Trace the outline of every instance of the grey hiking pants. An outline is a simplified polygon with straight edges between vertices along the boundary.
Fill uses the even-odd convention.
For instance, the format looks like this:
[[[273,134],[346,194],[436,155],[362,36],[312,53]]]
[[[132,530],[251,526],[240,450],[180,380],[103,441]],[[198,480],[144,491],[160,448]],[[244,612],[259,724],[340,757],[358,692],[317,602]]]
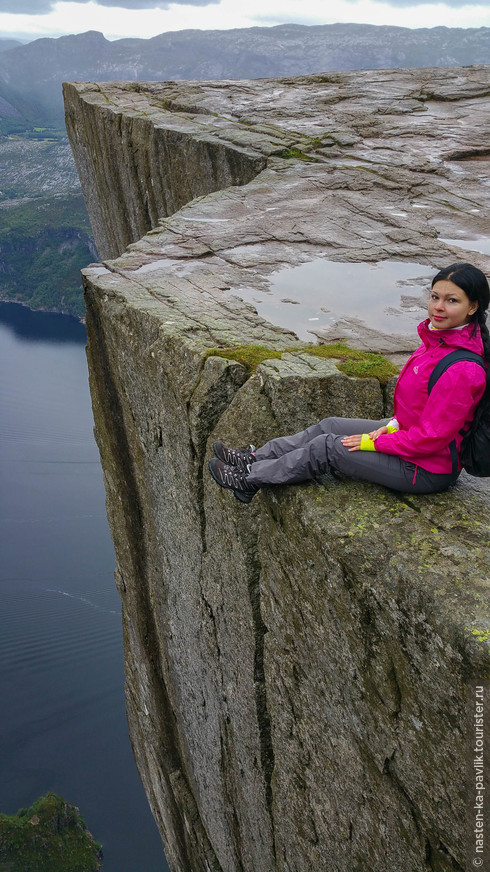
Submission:
[[[327,418],[294,435],[272,439],[256,451],[256,460],[252,465],[246,480],[258,486],[268,485],[291,484],[309,480],[333,470],[358,480],[364,480],[383,485],[394,490],[410,493],[433,493],[444,490],[454,479],[451,474],[430,473],[419,466],[395,456],[373,451],[350,451],[340,442],[344,436],[370,432],[384,425],[387,421],[341,418]]]

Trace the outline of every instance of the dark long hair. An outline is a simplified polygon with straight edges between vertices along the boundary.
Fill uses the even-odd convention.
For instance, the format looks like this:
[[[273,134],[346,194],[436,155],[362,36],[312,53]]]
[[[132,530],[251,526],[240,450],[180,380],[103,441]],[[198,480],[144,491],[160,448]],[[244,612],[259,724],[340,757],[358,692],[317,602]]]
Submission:
[[[443,269],[432,279],[432,288],[438,281],[449,280],[462,289],[472,303],[477,302],[479,306],[470,318],[470,323],[474,324],[474,333],[478,324],[480,328],[485,358],[490,364],[490,335],[487,325],[487,311],[490,301],[490,290],[488,281],[484,273],[479,269],[471,264],[464,262],[457,262]]]

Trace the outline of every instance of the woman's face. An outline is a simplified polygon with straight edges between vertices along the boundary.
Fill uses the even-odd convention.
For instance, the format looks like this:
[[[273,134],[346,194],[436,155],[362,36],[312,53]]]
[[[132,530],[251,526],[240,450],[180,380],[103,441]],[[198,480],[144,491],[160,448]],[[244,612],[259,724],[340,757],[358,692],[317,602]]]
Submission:
[[[435,283],[431,291],[428,309],[429,318],[433,328],[438,330],[456,328],[470,322],[470,316],[478,309],[478,303],[472,303],[464,291],[455,284],[449,280],[442,280]]]

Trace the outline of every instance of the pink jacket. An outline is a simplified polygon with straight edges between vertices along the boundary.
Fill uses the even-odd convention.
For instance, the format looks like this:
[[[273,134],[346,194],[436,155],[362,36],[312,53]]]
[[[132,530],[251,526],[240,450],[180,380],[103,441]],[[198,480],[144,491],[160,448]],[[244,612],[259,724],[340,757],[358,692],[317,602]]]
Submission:
[[[439,378],[428,397],[428,383],[432,370],[440,359],[453,350],[463,348],[484,355],[479,326],[472,337],[473,323],[460,329],[444,330],[429,330],[429,318],[418,326],[418,332],[423,343],[408,360],[398,378],[394,395],[394,414],[400,425],[400,431],[382,435],[375,441],[375,449],[383,453],[396,455],[431,472],[451,474],[452,466],[449,444],[455,438],[458,451],[462,438],[459,431],[470,425],[477,405],[485,390],[485,371],[477,363],[466,361],[455,363]]]

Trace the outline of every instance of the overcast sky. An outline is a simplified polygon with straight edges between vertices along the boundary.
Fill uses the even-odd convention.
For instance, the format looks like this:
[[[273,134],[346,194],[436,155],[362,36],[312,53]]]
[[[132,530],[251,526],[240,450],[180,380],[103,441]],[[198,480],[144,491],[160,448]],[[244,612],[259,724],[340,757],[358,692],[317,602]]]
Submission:
[[[466,0],[442,0],[436,3],[423,0],[247,0],[243,3],[238,0],[181,0],[175,3],[168,0],[73,0],[67,3],[54,0],[0,0],[0,35],[28,39],[94,30],[101,31],[109,39],[132,36],[147,38],[169,30],[194,29],[222,29],[257,26],[269,26],[291,22],[308,25],[347,22],[393,25],[407,27],[431,27],[443,25],[451,27],[471,27],[490,26],[490,1],[470,2]]]

